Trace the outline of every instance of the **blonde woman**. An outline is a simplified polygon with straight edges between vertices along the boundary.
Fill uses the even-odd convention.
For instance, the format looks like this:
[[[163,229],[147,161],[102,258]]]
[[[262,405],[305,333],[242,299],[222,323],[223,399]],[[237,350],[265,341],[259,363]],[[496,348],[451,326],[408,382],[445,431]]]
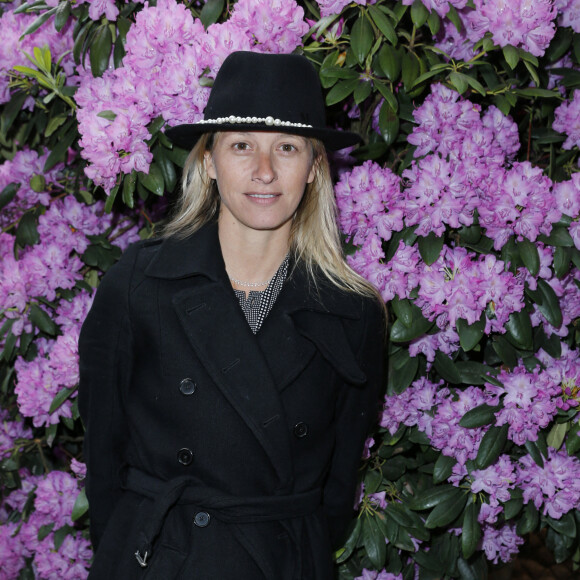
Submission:
[[[383,372],[384,309],[372,287],[346,266],[341,251],[326,151],[356,144],[358,135],[326,128],[323,99],[316,71],[303,56],[238,52],[227,57],[215,81],[202,123],[174,127],[166,133],[175,143],[192,149],[184,173],[183,192],[162,238],[133,245],[103,279],[81,334],[80,410],[87,429],[85,447],[92,536],[96,553],[90,579],[325,580],[333,577],[332,550],[340,545],[353,510],[357,470],[367,432],[377,415]]]

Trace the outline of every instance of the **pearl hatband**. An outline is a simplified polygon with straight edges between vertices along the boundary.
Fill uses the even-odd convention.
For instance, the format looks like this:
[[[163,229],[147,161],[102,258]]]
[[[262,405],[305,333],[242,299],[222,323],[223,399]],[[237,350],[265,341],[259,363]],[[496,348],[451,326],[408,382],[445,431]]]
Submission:
[[[267,126],[279,127],[280,126],[286,127],[307,128],[312,128],[312,125],[300,123],[296,123],[285,121],[269,116],[264,118],[260,117],[242,117],[232,115],[228,117],[222,117],[214,119],[206,119],[198,121],[198,124],[252,124],[263,123]]]

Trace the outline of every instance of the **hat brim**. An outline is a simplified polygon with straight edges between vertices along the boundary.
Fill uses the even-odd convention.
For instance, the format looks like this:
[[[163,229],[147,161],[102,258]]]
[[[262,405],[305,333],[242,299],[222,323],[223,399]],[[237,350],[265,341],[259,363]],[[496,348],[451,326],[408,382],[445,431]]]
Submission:
[[[353,132],[336,130],[327,128],[311,127],[298,127],[268,126],[263,123],[210,123],[206,122],[197,124],[184,124],[168,128],[164,134],[175,144],[190,151],[204,133],[227,131],[243,132],[247,131],[270,132],[279,132],[315,138],[323,142],[326,148],[331,151],[335,151],[356,145],[362,142],[361,136]]]

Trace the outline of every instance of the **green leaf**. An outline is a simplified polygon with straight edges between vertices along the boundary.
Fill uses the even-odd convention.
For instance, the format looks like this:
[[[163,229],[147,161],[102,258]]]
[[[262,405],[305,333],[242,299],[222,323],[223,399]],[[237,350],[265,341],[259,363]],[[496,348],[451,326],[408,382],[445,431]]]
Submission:
[[[390,337],[393,342],[408,342],[424,334],[435,324],[421,316],[421,317],[415,320],[411,328],[409,328],[403,324],[400,320],[396,320],[392,326],[391,329]]]
[[[471,350],[478,345],[485,332],[486,318],[483,312],[480,319],[472,324],[468,324],[464,318],[457,319],[456,324],[457,331],[459,335],[461,348],[466,352]]]
[[[402,59],[402,78],[404,86],[406,92],[409,92],[413,87],[418,76],[419,76],[420,70],[418,59],[413,53],[406,52]]]
[[[61,1],[57,7],[54,24],[56,30],[59,32],[63,29],[67,22],[69,18],[71,11],[71,5],[69,0]]]
[[[433,37],[440,31],[441,21],[437,13],[433,10],[431,11],[427,20],[428,26]]]
[[[386,545],[384,536],[373,516],[367,516],[363,522],[362,539],[367,555],[374,566],[378,569],[380,569],[384,566],[386,557]]]
[[[18,224],[18,227],[16,231],[16,243],[22,247],[36,244],[39,240],[39,236],[37,226],[36,217],[32,211],[27,211],[21,218]]]
[[[77,128],[73,125],[65,134],[52,149],[44,164],[43,171],[47,172],[60,162],[64,161],[69,148],[78,136]]]
[[[386,99],[382,105],[379,114],[379,126],[383,139],[387,145],[393,144],[399,134],[399,117]]]
[[[355,90],[358,85],[358,79],[351,79],[347,80],[340,81],[334,85],[328,93],[326,97],[326,101],[327,107],[337,103],[343,101],[347,97]]]
[[[98,113],[97,116],[112,121],[116,120],[117,114],[111,110],[105,110]]]
[[[577,423],[572,424],[566,438],[566,449],[569,456],[572,456],[580,450],[580,422],[575,422]]]
[[[205,29],[206,29],[212,24],[216,23],[223,11],[225,2],[222,0],[207,0],[202,9],[200,15],[200,19]]]
[[[137,172],[133,169],[130,174],[125,176],[123,182],[122,200],[125,205],[130,208],[134,208],[134,194],[136,186],[137,178]]]
[[[509,426],[508,424],[505,424],[500,427],[493,426],[486,432],[481,441],[475,462],[478,469],[484,469],[494,463],[502,452],[506,442]]]
[[[402,321],[404,325],[410,328],[412,326],[414,315],[420,313],[420,309],[413,304],[409,299],[400,299],[396,296],[390,303],[390,304],[398,319]]]
[[[547,437],[547,442],[548,446],[552,447],[556,450],[559,450],[563,443],[567,430],[567,423],[556,423],[552,428],[549,433]]]
[[[495,336],[492,343],[492,347],[501,360],[511,369],[517,366],[518,362],[518,357],[517,352],[511,344],[502,336]]]
[[[540,268],[540,260],[538,250],[536,244],[525,238],[517,243],[520,255],[524,264],[532,276],[537,276]]]
[[[556,277],[560,279],[564,277],[567,273],[569,269],[572,253],[572,248],[568,247],[557,246],[554,251],[553,263],[553,267]]]
[[[469,562],[462,558],[457,558],[456,564],[459,572],[459,576],[458,580],[482,580],[488,578],[488,563],[483,553],[480,553],[476,558],[472,557]]]
[[[433,475],[433,482],[437,484],[447,480],[451,476],[453,467],[456,465],[457,461],[454,457],[450,457],[442,454],[440,454],[434,466]]]
[[[507,63],[512,70],[516,67],[519,61],[519,54],[517,49],[511,45],[508,45],[503,47],[502,51],[505,59]]]
[[[423,511],[437,506],[444,502],[457,496],[460,491],[458,488],[450,484],[443,485],[426,489],[415,497],[408,501],[408,507],[415,511]]]
[[[516,532],[518,535],[523,536],[535,530],[539,522],[539,516],[538,512],[533,503],[534,502],[529,502],[524,508],[520,519],[517,524],[516,528]]]
[[[519,96],[522,96],[528,98],[534,98],[538,97],[543,98],[559,98],[557,92],[550,90],[538,88],[525,88],[523,89],[514,89],[514,93]]]
[[[558,298],[551,286],[544,279],[538,279],[538,289],[542,296],[542,303],[537,305],[539,309],[551,325],[558,329],[562,325],[563,320]]]
[[[54,542],[55,550],[59,550],[67,535],[71,535],[75,531],[71,526],[65,525],[57,530],[54,535]]]
[[[390,20],[380,9],[373,5],[369,5],[368,10],[371,17],[377,27],[392,46],[396,46],[398,42],[398,38],[395,29]],[[395,79],[388,77],[391,81]],[[389,45],[384,45],[384,47]]]
[[[525,449],[526,449],[534,461],[540,468],[544,468],[544,463],[543,458],[538,447],[535,442],[527,440],[524,445]]]
[[[336,560],[338,564],[342,563],[349,558],[357,547],[362,529],[362,518],[358,518],[350,525],[354,525],[351,532],[348,537],[343,547],[345,549]]]
[[[401,68],[402,60],[400,51],[394,48],[388,44],[384,44],[378,54],[378,61],[381,68],[389,81],[393,82],[397,81],[401,72]]]
[[[364,101],[371,94],[372,90],[372,86],[370,82],[365,80],[360,81],[355,89],[353,97],[357,105]],[[398,117],[397,120],[398,123]]]
[[[41,541],[45,539],[52,531],[55,525],[55,521],[51,523],[47,524],[41,526],[38,531],[37,537],[38,541]]]
[[[373,30],[363,11],[361,12],[358,18],[355,22],[351,30],[350,38],[351,44],[351,48],[359,64],[364,64],[366,58],[371,48],[374,38]]]
[[[429,265],[433,264],[438,258],[443,247],[444,240],[443,236],[437,236],[434,232],[430,232],[427,236],[418,236],[418,245],[420,254],[424,262]]]
[[[495,423],[495,413],[500,410],[500,406],[491,406],[485,403],[470,410],[464,414],[459,423],[460,427],[471,428],[476,428]]]
[[[434,364],[435,368],[439,374],[446,382],[459,384],[461,382],[461,377],[459,372],[453,361],[445,354],[440,351],[437,351],[435,357]]]
[[[467,560],[475,553],[481,536],[481,528],[478,519],[480,508],[481,506],[472,501],[466,507],[464,514],[461,538],[462,546],[462,551],[463,557]]]
[[[386,85],[379,81],[376,81],[374,85],[389,104],[394,111],[398,111],[398,103],[397,99],[390,89]]]
[[[41,331],[51,336],[55,336],[58,330],[57,326],[50,316],[35,303],[31,303],[29,309],[28,317],[31,323]]]
[[[420,0],[415,0],[411,7],[411,18],[413,23],[415,27],[419,28],[426,22],[429,16],[429,11]]]
[[[76,521],[82,517],[88,511],[89,505],[88,500],[86,494],[85,487],[79,493],[75,501],[72,512],[71,517],[72,521]]]
[[[462,490],[456,489],[456,494],[452,497],[440,503],[434,508],[425,521],[425,527],[429,529],[445,526],[453,522],[462,512],[468,500],[468,495]]]
[[[448,69],[451,66],[445,63],[442,63],[437,65],[430,67],[430,70],[422,74],[416,78],[413,84],[413,88],[419,85],[425,81],[439,74]]]
[[[540,235],[538,239],[544,243],[548,245],[556,246],[573,247],[574,243],[572,238],[569,233],[567,226],[555,225],[552,230],[549,236]]]
[[[17,193],[20,187],[20,183],[11,183],[4,187],[0,194],[0,209],[4,208],[7,205],[13,200]]]
[[[27,27],[20,37],[20,42],[26,36],[33,33],[41,27],[52,15],[56,13],[58,7],[53,7],[47,11],[42,13],[38,18]]]
[[[522,498],[513,498],[504,503],[504,515],[507,520],[512,519],[517,516],[520,512],[524,504]]]
[[[95,77],[101,77],[108,66],[111,54],[112,46],[112,36],[108,21],[107,22],[99,26],[94,36],[90,47],[90,51],[89,55],[92,75]]]
[[[555,519],[549,516],[545,518],[549,526],[553,529],[558,533],[565,536],[572,538],[576,537],[577,528],[575,520],[571,511],[567,513],[562,515],[561,519]]]
[[[164,180],[161,171],[155,161],[149,166],[149,173],[138,172],[138,179],[147,189],[156,195],[163,196],[164,192]]]
[[[466,79],[466,75],[454,71],[449,74],[449,79],[451,83],[455,88],[459,94],[463,94],[467,89],[469,85],[468,84]]]
[[[112,210],[113,205],[119,190],[119,185],[121,184],[116,184],[111,190],[109,194],[105,203],[105,212],[110,213]]]
[[[76,391],[76,387],[72,388],[65,388],[61,389],[53,399],[50,406],[49,410],[49,414],[52,413],[62,406],[63,403],[70,398],[71,395]]]
[[[389,365],[387,387],[389,393],[393,392],[399,394],[406,390],[413,381],[417,373],[419,365],[419,361],[418,357],[411,357],[406,349],[402,349],[400,357],[398,359],[399,366],[395,366],[392,356]]]
[[[532,329],[530,317],[524,307],[519,311],[515,311],[511,313],[505,327],[507,331],[507,338],[517,347],[527,350],[532,350],[533,346],[532,333]]]

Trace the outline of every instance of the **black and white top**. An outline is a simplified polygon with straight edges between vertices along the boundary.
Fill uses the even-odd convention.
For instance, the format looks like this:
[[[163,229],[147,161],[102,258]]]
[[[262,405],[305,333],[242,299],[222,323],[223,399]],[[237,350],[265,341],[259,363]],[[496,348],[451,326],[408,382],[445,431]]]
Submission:
[[[238,299],[245,316],[253,333],[257,333],[267,315],[273,306],[281,290],[287,275],[289,260],[289,253],[283,261],[277,271],[272,278],[265,290],[261,291],[251,290],[246,298],[246,291],[234,289],[234,292]]]

